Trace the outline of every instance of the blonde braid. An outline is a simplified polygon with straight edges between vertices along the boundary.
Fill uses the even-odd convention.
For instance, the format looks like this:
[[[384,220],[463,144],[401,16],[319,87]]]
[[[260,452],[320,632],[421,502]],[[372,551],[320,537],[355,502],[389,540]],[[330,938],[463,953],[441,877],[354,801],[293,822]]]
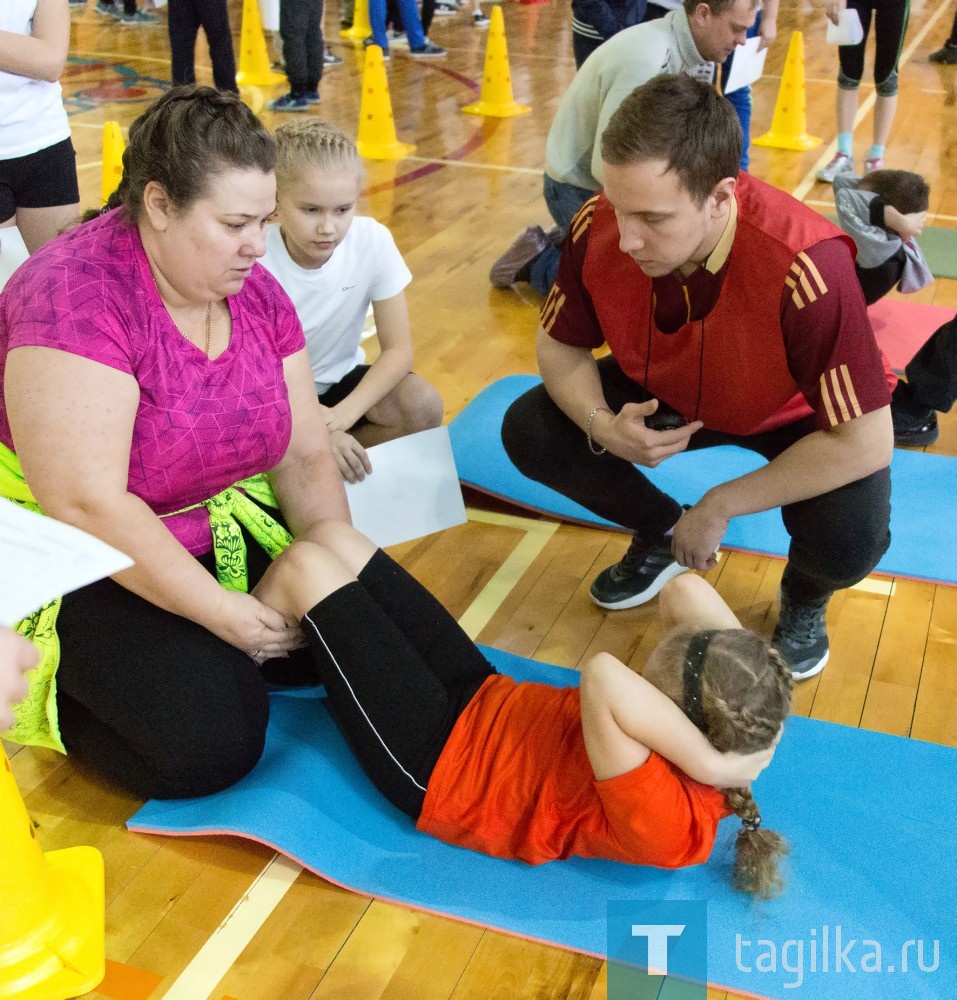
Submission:
[[[341,167],[353,167],[361,179],[362,166],[355,144],[342,132],[330,124],[315,118],[302,118],[285,123],[277,129],[278,158],[276,172],[281,182],[291,180],[305,166],[311,166],[326,170]]]

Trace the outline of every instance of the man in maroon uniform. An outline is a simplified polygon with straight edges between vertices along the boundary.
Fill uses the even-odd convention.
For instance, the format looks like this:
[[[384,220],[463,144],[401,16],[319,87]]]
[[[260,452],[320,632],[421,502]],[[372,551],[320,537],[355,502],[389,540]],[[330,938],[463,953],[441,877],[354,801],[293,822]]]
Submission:
[[[875,343],[853,262],[853,245],[834,225],[787,195],[737,170],[742,136],[733,110],[713,89],[686,76],[661,76],[634,91],[615,113],[601,139],[605,188],[575,216],[554,286],[542,307],[537,349],[544,384],[519,398],[506,413],[502,433],[507,452],[521,471],[635,533],[626,557],[597,576],[590,593],[597,604],[608,609],[632,608],[654,597],[667,580],[688,568],[708,570],[732,517],[779,507],[792,541],[782,583],[780,615],[773,640],[798,679],[816,675],[828,658],[825,610],[831,594],[866,577],[889,545],[890,460],[893,442],[889,403],[893,380]],[[767,466],[716,486],[688,510],[654,486],[632,463],[652,467],[683,450],[737,443],[768,458]],[[597,362],[592,352],[606,343],[612,352]]]

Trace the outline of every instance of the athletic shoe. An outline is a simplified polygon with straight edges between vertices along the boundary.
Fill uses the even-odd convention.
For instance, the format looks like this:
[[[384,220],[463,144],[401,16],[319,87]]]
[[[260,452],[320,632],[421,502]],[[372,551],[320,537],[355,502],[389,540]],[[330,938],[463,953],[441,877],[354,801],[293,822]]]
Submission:
[[[668,581],[686,571],[673,557],[669,538],[662,538],[649,543],[634,535],[627,551],[620,561],[601,572],[592,584],[590,590],[591,599],[599,606],[609,610],[621,610],[636,607],[649,601],[656,596]]]
[[[122,9],[115,4],[109,4],[102,1],[104,0],[98,0],[94,7],[95,12],[104,16],[117,20],[122,16]]]
[[[519,272],[528,266],[545,248],[548,244],[547,236],[540,226],[529,226],[513,242],[509,248],[493,265],[490,271],[489,280],[495,288],[508,288],[518,280]]]
[[[343,63],[343,58],[337,54],[333,53],[328,47],[324,49],[323,59],[323,63],[326,67],[339,65]]]
[[[69,8],[85,8],[88,0],[69,0]]]
[[[444,17],[453,15],[458,12],[458,6],[450,3],[442,2],[437,2],[434,11],[434,16],[439,17]]]
[[[310,91],[306,91],[303,95],[308,105],[317,105],[322,101],[318,90],[312,90]]]
[[[939,429],[936,411],[928,410],[922,415],[915,415],[901,408],[895,408],[892,400],[891,411],[895,446],[902,447],[923,447],[934,443],[939,436]]]
[[[828,183],[832,183],[834,179],[838,174],[849,173],[853,173],[854,169],[853,158],[841,152],[837,152],[829,163],[823,168],[817,172],[816,176],[818,180]]]
[[[160,20],[154,15],[150,14],[144,10],[138,9],[131,14],[123,14],[119,19],[119,24],[123,26],[157,26]]]
[[[291,92],[283,96],[267,103],[267,108],[272,111],[279,112],[297,112],[308,111],[309,103],[306,96],[296,96]]]
[[[865,158],[864,165],[864,175],[883,169],[883,159],[880,157]]]
[[[490,22],[490,18],[481,12],[474,12],[472,16],[473,26],[481,28],[489,26]]]
[[[780,598],[780,615],[770,643],[781,655],[795,680],[809,679],[822,671],[829,657],[829,646],[825,623],[825,613],[829,598],[805,604],[793,602],[782,587]]]
[[[957,44],[947,42],[942,48],[932,53],[929,57],[929,62],[940,64],[948,64],[952,65],[957,64]]]
[[[447,50],[436,45],[427,39],[424,45],[418,49],[409,49],[410,55],[414,58],[441,58],[447,56]]]
[[[369,47],[377,44],[372,36],[368,36],[362,43],[364,48],[369,48]],[[390,57],[388,46],[382,50],[383,61],[388,61]]]
[[[399,49],[409,49],[410,45],[405,31],[390,30],[388,37],[390,46]]]

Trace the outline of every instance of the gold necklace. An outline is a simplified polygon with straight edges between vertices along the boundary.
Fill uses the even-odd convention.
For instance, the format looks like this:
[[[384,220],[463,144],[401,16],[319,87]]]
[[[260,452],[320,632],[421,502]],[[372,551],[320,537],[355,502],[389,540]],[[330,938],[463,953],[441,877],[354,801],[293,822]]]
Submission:
[[[207,305],[205,317],[205,354],[209,356],[211,344],[211,324],[212,304],[210,301]],[[184,339],[191,342],[190,339],[177,323],[173,321],[174,326]]]

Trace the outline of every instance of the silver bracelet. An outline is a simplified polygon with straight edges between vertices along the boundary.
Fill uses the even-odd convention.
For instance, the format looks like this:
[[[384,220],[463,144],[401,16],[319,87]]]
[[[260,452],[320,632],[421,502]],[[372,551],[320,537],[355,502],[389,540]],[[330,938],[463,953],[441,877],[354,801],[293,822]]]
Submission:
[[[614,413],[611,409],[605,406],[596,406],[590,413],[587,421],[586,430],[586,436],[589,449],[593,455],[599,456],[606,453],[606,448],[602,447],[596,449],[592,436],[592,426],[595,415],[599,412],[603,412]]]

